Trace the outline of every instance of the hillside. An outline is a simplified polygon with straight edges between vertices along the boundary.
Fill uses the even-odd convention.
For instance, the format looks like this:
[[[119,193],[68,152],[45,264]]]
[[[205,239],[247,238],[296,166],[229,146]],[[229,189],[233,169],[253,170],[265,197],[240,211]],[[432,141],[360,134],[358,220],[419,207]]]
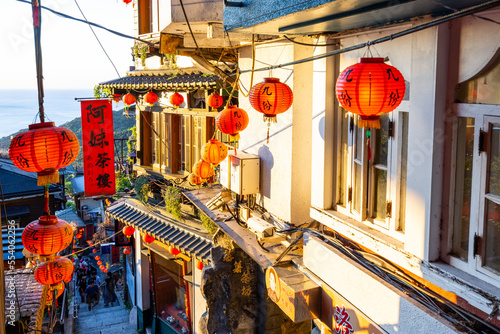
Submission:
[[[123,138],[128,138],[132,133],[131,129],[135,124],[135,117],[130,117],[128,118],[123,115],[123,109],[113,111],[114,139]],[[61,125],[60,126],[68,128],[73,131],[78,138],[80,142],[80,152],[75,162],[75,166],[82,166],[82,149],[81,142],[82,138],[81,123],[81,116],[72,120]],[[0,150],[7,151],[11,141],[11,137],[22,131],[26,131],[28,129],[22,129],[17,132],[5,137],[0,138]],[[120,152],[121,150],[120,142],[116,141],[115,154]],[[124,144],[124,154],[128,154],[128,150],[125,141]]]

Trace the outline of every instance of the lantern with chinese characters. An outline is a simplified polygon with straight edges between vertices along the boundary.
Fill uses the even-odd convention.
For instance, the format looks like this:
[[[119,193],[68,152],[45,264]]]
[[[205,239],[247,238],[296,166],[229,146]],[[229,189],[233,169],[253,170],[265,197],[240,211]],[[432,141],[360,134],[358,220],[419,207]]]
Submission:
[[[128,247],[125,247],[124,251],[122,252],[126,255],[131,254],[132,250]]]
[[[214,175],[214,171],[210,163],[203,160],[199,160],[193,167],[191,172],[202,179],[207,179]]]
[[[254,109],[264,114],[264,122],[272,122],[276,123],[276,115],[284,112],[288,110],[292,104],[293,100],[293,95],[292,91],[288,85],[280,82],[279,78],[264,78],[264,81],[253,86],[250,91],[249,96],[250,103]]]
[[[132,226],[127,226],[125,227],[124,227],[122,231],[123,231],[123,234],[129,238],[134,234],[135,230]]]
[[[384,58],[361,58],[358,64],[347,67],[340,75],[337,80],[336,89],[336,95],[342,107],[351,112],[359,115],[358,124],[359,127],[380,128],[379,114],[384,113],[389,113],[399,106],[405,94],[405,82],[404,78],[397,68],[384,63]]]
[[[174,107],[175,108],[177,108],[184,103],[184,98],[180,93],[176,92],[170,96],[169,101]]]
[[[170,246],[169,249],[170,253],[175,256],[179,255],[181,252],[176,248],[172,246]]]
[[[209,142],[203,145],[201,151],[201,159],[214,165],[217,165],[226,158],[228,153],[227,148],[225,144],[220,142],[216,139],[210,139]]]
[[[144,95],[144,102],[151,106],[158,101],[158,95],[151,91]]]
[[[38,186],[47,185],[51,183],[59,183],[59,176],[58,169],[68,166],[77,158],[79,151],[79,143],[77,137],[71,130],[61,127],[55,127],[53,122],[29,124],[29,130],[18,134],[12,139],[9,149],[9,155],[15,166],[22,170],[29,172],[37,172],[38,176]]]
[[[34,276],[37,281],[38,282],[43,285],[49,285],[56,284],[63,281],[66,282],[70,282],[74,267],[72,262],[68,259],[64,257],[60,257],[53,261],[41,263],[35,270]]]
[[[145,234],[143,238],[143,240],[146,244],[150,244],[155,241],[155,238],[152,236],[148,234]]]
[[[136,103],[136,99],[133,94],[128,93],[123,96],[123,99],[122,99],[126,107],[127,107],[135,103]]]
[[[216,109],[223,105],[223,98],[219,95],[215,93],[212,93],[208,98],[208,104],[212,109],[212,111],[216,111]]]
[[[198,260],[196,263],[196,268],[199,270],[203,270],[204,266],[203,262]]]
[[[199,185],[207,181],[203,179],[193,173],[190,173],[188,177],[188,182],[194,185]]]
[[[234,106],[229,106],[218,114],[216,118],[216,124],[219,130],[223,133],[227,134],[231,136],[231,141],[235,141],[239,140],[239,132],[243,131],[247,127],[249,120],[248,115],[246,111],[233,105]]]
[[[54,254],[66,248],[70,245],[73,238],[73,231],[70,225],[66,221],[59,219],[55,216],[41,216],[38,220],[34,221],[27,225],[22,234],[22,243],[27,250],[35,254],[45,256]]]

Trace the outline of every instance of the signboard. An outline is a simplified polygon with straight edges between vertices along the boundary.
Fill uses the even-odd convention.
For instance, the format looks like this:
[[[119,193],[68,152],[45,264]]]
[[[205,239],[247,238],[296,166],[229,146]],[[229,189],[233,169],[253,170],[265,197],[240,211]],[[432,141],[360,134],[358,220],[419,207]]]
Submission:
[[[129,238],[127,236],[122,233],[118,233],[118,232],[122,231],[125,226],[122,222],[117,219],[111,218],[109,218],[114,220],[115,230],[116,235],[114,237],[115,245],[119,247],[132,246],[132,238],[133,237]]]
[[[320,329],[322,334],[382,334],[386,332],[358,310],[358,309],[339,294],[328,286],[324,284],[322,286],[322,310],[320,320]]]
[[[114,245],[112,245],[111,248],[111,262],[112,264],[121,262],[120,261],[120,248]]]
[[[269,267],[266,271],[266,286],[269,296],[293,322],[300,322],[313,319],[319,317],[321,290],[319,286],[313,282],[297,269],[292,266],[287,267]]]
[[[83,150],[85,189],[85,196],[106,195],[111,195],[115,194],[114,148],[113,118],[111,104],[110,100],[107,99],[103,100],[93,100],[81,101],[82,140]]]

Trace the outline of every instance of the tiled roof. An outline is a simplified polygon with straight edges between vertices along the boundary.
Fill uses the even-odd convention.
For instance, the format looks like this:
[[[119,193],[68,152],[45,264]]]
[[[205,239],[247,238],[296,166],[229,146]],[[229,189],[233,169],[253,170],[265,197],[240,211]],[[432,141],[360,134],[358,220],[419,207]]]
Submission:
[[[22,317],[28,317],[36,313],[40,305],[43,288],[43,286],[35,280],[34,275],[31,269],[18,269],[20,270],[9,271],[5,271],[5,284],[6,286],[5,305],[9,306],[11,300],[14,300],[16,304],[16,312],[17,310],[17,300],[19,303],[19,308]],[[9,284],[12,280],[13,278],[16,282],[11,286],[15,286],[17,295],[9,293]],[[6,308],[6,315],[9,310]]]
[[[55,215],[59,218],[69,223],[74,223],[78,227],[85,227],[85,223],[82,220],[72,208],[68,208],[70,209],[67,209],[55,212]]]
[[[151,89],[167,91],[188,90],[207,89],[216,87],[220,82],[220,77],[213,75],[208,75],[199,71],[194,71],[174,73],[171,71],[141,71],[129,72],[128,76],[100,83],[99,86],[105,88],[143,90]]]
[[[185,254],[192,256],[198,259],[208,261],[209,259],[212,242],[208,236],[191,229],[187,226],[185,226],[172,219],[165,217],[161,217],[149,211],[143,206],[127,201],[122,201],[110,206],[106,211],[106,215],[119,220],[126,224],[138,229],[142,232],[150,234],[158,241],[160,241],[166,245],[172,246],[180,250]]]

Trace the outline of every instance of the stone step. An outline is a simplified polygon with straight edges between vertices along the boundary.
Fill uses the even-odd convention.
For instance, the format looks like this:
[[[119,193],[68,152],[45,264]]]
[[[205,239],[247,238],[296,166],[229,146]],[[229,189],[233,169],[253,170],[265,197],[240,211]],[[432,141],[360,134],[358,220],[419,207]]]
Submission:
[[[131,325],[127,323],[128,324],[120,324],[108,326],[103,326],[105,327],[99,328],[95,327],[91,329],[75,329],[75,334],[119,334],[123,333],[126,334],[133,334],[137,333],[135,325]]]

